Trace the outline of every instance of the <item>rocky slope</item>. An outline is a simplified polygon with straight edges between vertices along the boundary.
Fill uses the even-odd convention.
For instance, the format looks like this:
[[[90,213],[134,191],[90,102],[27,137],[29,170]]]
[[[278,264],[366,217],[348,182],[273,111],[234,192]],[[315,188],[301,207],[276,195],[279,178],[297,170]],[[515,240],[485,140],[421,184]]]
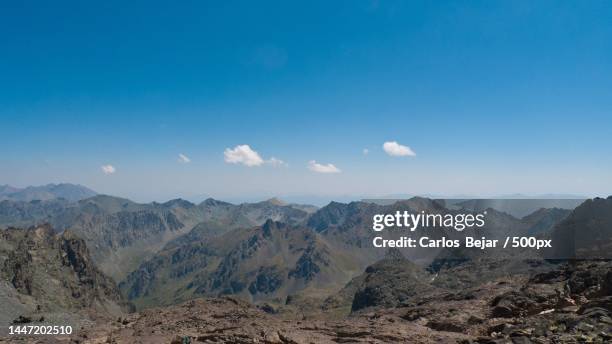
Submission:
[[[264,301],[283,304],[288,296],[296,293],[307,292],[312,295],[328,293],[338,289],[360,270],[360,266],[352,262],[348,254],[334,249],[317,233],[305,228],[268,220],[263,226],[239,229],[218,236],[202,237],[197,241],[183,242],[180,246],[173,243],[169,245],[152,259],[144,263],[121,283],[121,289],[138,305],[143,306],[176,302],[199,296],[236,295],[253,302]]]
[[[63,343],[73,342],[86,343],[254,343],[433,343],[575,343],[582,342],[605,343],[612,340],[612,263],[600,262],[577,262],[557,266],[546,273],[525,277],[505,276],[475,287],[450,290],[438,289],[416,293],[408,300],[396,306],[360,311],[348,317],[325,318],[320,312],[298,317],[285,314],[271,314],[268,310],[234,298],[197,299],[175,306],[148,309],[113,321],[99,321],[80,330],[71,337],[54,338],[52,342]],[[40,338],[29,338],[28,342],[49,343]]]
[[[123,299],[113,280],[106,276],[95,267],[85,243],[71,232],[67,231],[62,234],[57,234],[48,226],[41,226],[28,229],[10,228],[0,233],[0,296],[3,306],[0,310],[0,322],[3,327],[18,318],[30,319],[85,318],[92,316],[114,316],[127,311],[131,308]]]
[[[553,244],[552,248],[546,251],[547,257],[554,259],[612,259],[612,196],[606,199],[598,198],[586,201],[578,207],[562,222],[554,229],[550,235]]]
[[[563,209],[554,208],[550,209],[540,209],[529,215],[519,219],[508,214],[487,208],[486,223],[482,229],[474,230],[467,230],[461,233],[451,233],[450,238],[457,238],[462,240],[466,236],[471,236],[477,238],[484,237],[499,240],[499,246],[485,250],[478,248],[468,248],[464,247],[445,249],[439,252],[429,265],[428,270],[435,272],[460,265],[465,263],[466,278],[459,278],[451,277],[450,279],[456,282],[467,283],[471,280],[476,283],[506,274],[531,273],[534,265],[546,265],[542,258],[542,250],[537,250],[530,248],[503,248],[503,243],[506,237],[545,237],[569,216],[571,212]],[[481,272],[479,273],[471,273],[472,270]],[[481,266],[487,267],[482,270]]]
[[[402,212],[419,213],[423,211],[429,214],[442,214],[455,212],[446,208],[439,202],[424,198],[416,197],[409,200],[400,201],[389,205],[382,205],[373,203],[361,202],[342,203],[332,202],[309,217],[306,225],[319,233],[332,245],[339,250],[356,252],[353,259],[362,266],[362,270],[369,265],[383,258],[387,250],[374,247],[371,240],[379,235],[387,239],[396,239],[402,236],[411,235],[426,235],[433,239],[437,239],[448,234],[449,231],[441,227],[429,227],[426,232],[421,231],[414,233],[401,229],[387,229],[383,232],[376,232],[372,230],[372,219],[375,214],[394,214],[398,211]],[[420,263],[427,262],[434,258],[437,250],[427,248],[412,248],[410,249],[401,249],[403,255],[414,262]]]
[[[550,231],[555,226],[569,216],[573,210],[557,208],[540,208],[540,209],[522,218],[522,221],[527,224],[528,229],[522,234],[529,236],[536,235]]]
[[[433,276],[423,269],[410,261],[403,256],[400,250],[390,249],[384,258],[366,268],[364,273],[352,279],[342,290],[326,299],[323,304],[323,309],[327,312],[333,312],[345,316],[352,312],[361,311],[368,308],[393,308],[419,295],[437,289],[431,283]]]
[[[28,227],[34,225],[45,223],[49,223],[58,229],[62,229],[67,226],[63,223],[63,218],[67,217],[72,218],[71,216],[64,216],[60,217],[59,214],[65,214],[70,204],[69,200],[59,199],[43,201],[35,200],[27,202],[6,200],[0,200],[0,228],[12,227]]]

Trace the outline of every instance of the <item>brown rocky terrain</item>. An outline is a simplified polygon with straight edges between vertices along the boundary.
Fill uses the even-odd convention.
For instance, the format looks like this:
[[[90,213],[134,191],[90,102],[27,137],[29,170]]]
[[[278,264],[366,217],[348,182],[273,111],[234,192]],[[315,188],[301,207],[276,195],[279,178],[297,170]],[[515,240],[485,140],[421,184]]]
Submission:
[[[272,314],[269,309],[230,297],[192,300],[176,306],[149,309],[105,322],[99,322],[81,329],[71,337],[59,338],[23,338],[24,342],[41,343],[280,343],[536,343],[572,343],[583,342],[606,343],[612,339],[612,263],[601,261],[583,261],[562,264],[547,272],[529,277],[508,276],[490,281],[476,287],[453,290],[423,290],[393,307],[373,308],[355,312],[346,317],[328,317],[322,312],[296,317],[285,314]],[[6,341],[20,342],[16,337]]]

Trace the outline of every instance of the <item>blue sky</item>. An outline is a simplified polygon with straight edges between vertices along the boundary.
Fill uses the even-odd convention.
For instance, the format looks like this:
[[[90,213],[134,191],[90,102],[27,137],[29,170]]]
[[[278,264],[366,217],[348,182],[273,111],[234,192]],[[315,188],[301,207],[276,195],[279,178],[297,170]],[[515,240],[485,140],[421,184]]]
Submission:
[[[0,184],[26,185],[53,182],[82,183],[98,191],[143,201],[210,196],[229,199],[266,197],[275,195],[374,196],[389,194],[469,194],[478,195],[564,193],[599,195],[612,194],[612,4],[608,1],[347,1],[271,2],[201,1],[174,3],[107,1],[103,2],[3,3],[0,7],[0,126],[3,139],[0,148]],[[263,161],[258,167],[226,162],[225,150],[248,144]],[[383,151],[383,143],[392,141],[411,148],[417,156],[392,156]],[[319,173],[308,168],[311,159],[322,165],[333,164],[340,173]],[[267,162],[272,156],[286,163],[279,167]],[[115,173],[104,174],[101,167],[112,164]],[[190,163],[178,162],[179,153],[188,156]]]

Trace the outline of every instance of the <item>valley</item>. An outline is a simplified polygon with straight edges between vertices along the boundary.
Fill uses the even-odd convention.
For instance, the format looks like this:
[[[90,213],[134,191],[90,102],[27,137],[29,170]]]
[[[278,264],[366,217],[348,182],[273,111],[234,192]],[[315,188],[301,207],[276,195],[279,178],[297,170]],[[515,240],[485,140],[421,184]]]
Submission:
[[[84,342],[159,342],[188,341],[248,342],[250,337],[270,342],[337,342],[341,340],[360,342],[394,342],[410,333],[415,342],[485,342],[517,337],[532,338],[536,330],[541,338],[556,338],[561,342],[582,335],[605,339],[612,270],[603,253],[612,241],[611,198],[588,200],[574,209],[538,208],[521,219],[489,207],[482,228],[458,232],[439,227],[427,228],[427,235],[411,248],[376,247],[371,243],[381,232],[372,231],[372,215],[407,211],[434,214],[459,213],[442,200],[414,198],[385,205],[367,202],[331,203],[321,208],[283,203],[277,200],[235,205],[210,198],[198,204],[178,199],[162,203],[141,204],[103,194],[78,200],[2,201],[0,209],[3,242],[0,246],[1,283],[0,297],[6,306],[0,315],[3,326],[23,322],[31,324],[65,321],[84,329],[64,338]],[[541,250],[488,250],[510,233],[574,243]],[[564,320],[573,337],[547,328]],[[403,231],[389,231],[384,238],[392,242],[402,241]],[[595,305],[602,305],[599,320],[588,316]],[[471,245],[453,245],[467,235],[475,237]],[[44,287],[44,280],[55,281],[56,289]],[[567,261],[567,257],[587,257],[589,261]],[[583,322],[588,330],[574,328]],[[475,233],[488,233],[483,240]]]

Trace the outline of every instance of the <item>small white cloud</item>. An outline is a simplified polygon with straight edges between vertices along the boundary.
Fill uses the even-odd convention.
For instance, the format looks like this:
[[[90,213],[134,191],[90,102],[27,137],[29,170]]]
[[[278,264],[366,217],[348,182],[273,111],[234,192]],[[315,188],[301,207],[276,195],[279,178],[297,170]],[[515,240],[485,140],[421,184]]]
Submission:
[[[339,173],[342,171],[339,169],[334,165],[330,163],[326,164],[322,164],[318,163],[314,160],[312,160],[308,162],[308,169],[309,169],[314,172],[321,173]]]
[[[181,163],[190,163],[191,161],[191,159],[185,155],[181,153],[179,153],[178,158],[178,162]]]
[[[249,145],[238,145],[232,149],[226,148],[224,152],[224,159],[226,163],[238,164],[242,164],[249,167],[258,166],[263,165],[264,161],[259,154],[255,151],[251,149]]]
[[[368,155],[369,154],[369,150],[370,149],[364,148],[362,152],[363,152],[363,155]]]
[[[393,156],[416,156],[416,154],[410,147],[402,145],[395,141],[388,141],[383,144],[383,149],[388,155]]]
[[[116,171],[115,167],[109,164],[105,165],[102,165],[101,168],[104,174],[108,175],[110,174],[114,174]]]
[[[266,160],[266,164],[268,164],[274,167],[287,167],[288,165],[287,163],[282,160],[278,159],[274,157],[269,158],[271,159]]]

